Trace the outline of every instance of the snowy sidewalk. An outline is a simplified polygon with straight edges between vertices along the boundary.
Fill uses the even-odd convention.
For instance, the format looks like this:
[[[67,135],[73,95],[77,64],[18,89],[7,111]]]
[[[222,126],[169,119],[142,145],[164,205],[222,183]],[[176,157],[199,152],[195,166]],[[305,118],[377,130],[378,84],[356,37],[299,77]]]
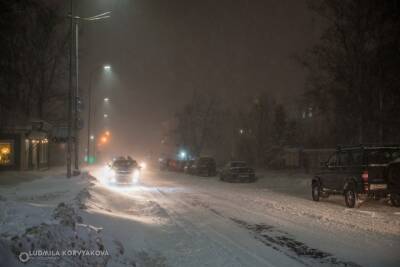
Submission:
[[[24,171],[4,171],[0,172],[0,187],[8,186],[14,186],[21,183],[28,182],[46,177],[65,176],[66,171],[65,167],[55,167],[48,169],[44,170]]]

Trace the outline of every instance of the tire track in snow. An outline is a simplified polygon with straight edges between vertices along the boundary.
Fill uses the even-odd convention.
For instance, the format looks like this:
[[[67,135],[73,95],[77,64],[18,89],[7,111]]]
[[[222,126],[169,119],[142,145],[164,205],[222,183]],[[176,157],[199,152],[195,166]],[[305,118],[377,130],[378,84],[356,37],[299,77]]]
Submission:
[[[258,224],[251,224],[239,219],[225,216],[222,212],[210,207],[210,205],[202,201],[197,197],[186,197],[193,201],[187,201],[197,207],[199,206],[212,212],[217,215],[230,220],[241,227],[246,229],[255,236],[253,237],[265,245],[293,259],[306,266],[315,266],[315,264],[333,266],[339,266],[360,267],[360,265],[356,263],[348,261],[343,261],[338,259],[331,254],[308,246],[304,243],[297,240],[288,233],[280,230],[273,226],[262,223]],[[310,259],[313,263],[306,262],[302,259]]]
[[[225,251],[229,251],[228,255],[235,255],[238,251],[248,256],[258,263],[257,265],[251,264],[240,259],[236,256],[236,260],[240,263],[240,266],[282,266],[280,265],[275,265],[265,258],[258,255],[253,252],[244,245],[240,244],[227,235],[220,232],[212,228],[212,226],[207,224],[203,224],[200,222],[195,223],[187,219],[172,207],[178,204],[191,214],[195,213],[199,213],[199,210],[181,200],[181,199],[170,196],[158,187],[157,190],[167,203],[173,201],[172,206],[165,203],[160,203],[160,205],[166,204],[164,208],[169,212],[171,216],[177,224],[183,227],[185,231],[194,233],[195,236],[206,236],[208,240],[216,244]],[[232,224],[230,220],[224,217],[215,210],[208,210],[204,209],[203,211],[211,211],[213,214],[212,219],[223,225]],[[293,260],[304,265],[308,266],[306,263],[298,260],[298,259],[288,256]],[[251,241],[253,243],[253,239],[250,235]],[[210,218],[209,214],[207,214],[207,218]],[[232,227],[237,227],[234,223]],[[240,231],[238,226],[237,230],[238,230],[236,233]],[[292,260],[289,265],[293,264]],[[213,236],[209,236],[211,232]]]

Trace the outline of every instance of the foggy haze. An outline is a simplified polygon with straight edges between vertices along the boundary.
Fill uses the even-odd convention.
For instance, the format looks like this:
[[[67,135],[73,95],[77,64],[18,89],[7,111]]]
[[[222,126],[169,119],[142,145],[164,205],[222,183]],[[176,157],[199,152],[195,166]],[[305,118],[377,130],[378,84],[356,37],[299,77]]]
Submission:
[[[78,1],[77,12],[80,16],[89,16],[112,10],[111,19],[93,23],[83,24],[81,28],[81,89],[84,95],[88,86],[89,72],[96,66],[108,63],[112,65],[112,73],[105,74],[97,71],[93,77],[94,93],[99,98],[110,97],[111,101],[103,111],[99,104],[97,111],[111,114],[108,123],[113,132],[113,148],[117,151],[135,155],[157,151],[160,141],[161,123],[173,117],[175,112],[190,98],[194,90],[207,91],[214,91],[221,95],[225,103],[235,103],[244,97],[250,97],[263,91],[272,92],[278,100],[285,101],[285,96],[301,94],[304,86],[304,72],[293,56],[302,53],[315,37],[313,19],[305,1],[136,1]],[[125,144],[121,144],[116,140],[124,140]]]

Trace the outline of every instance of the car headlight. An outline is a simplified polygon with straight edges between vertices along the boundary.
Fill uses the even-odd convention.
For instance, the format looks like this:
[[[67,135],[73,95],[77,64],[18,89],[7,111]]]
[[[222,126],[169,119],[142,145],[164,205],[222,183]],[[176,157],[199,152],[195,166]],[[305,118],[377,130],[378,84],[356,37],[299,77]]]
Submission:
[[[146,162],[142,162],[138,165],[143,169],[146,169],[147,167],[147,166]]]
[[[138,178],[140,174],[140,171],[136,169],[133,171],[133,176],[134,178]]]

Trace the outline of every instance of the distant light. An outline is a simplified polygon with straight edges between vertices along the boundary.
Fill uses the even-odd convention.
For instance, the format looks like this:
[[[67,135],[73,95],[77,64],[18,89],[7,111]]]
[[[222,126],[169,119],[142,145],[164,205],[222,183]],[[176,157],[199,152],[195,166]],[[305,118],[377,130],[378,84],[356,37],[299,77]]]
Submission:
[[[107,96],[105,99],[104,97],[104,102],[109,102],[109,98]]]
[[[103,136],[101,139],[101,141],[102,143],[106,143],[108,141],[107,137]]]
[[[94,140],[94,135],[91,135],[90,138],[92,140]]]
[[[185,151],[181,151],[179,155],[181,159],[185,159],[186,157],[186,152]]]
[[[239,132],[241,135],[244,134],[244,129],[240,129]]]
[[[106,136],[110,136],[110,131],[106,131],[105,134]]]
[[[108,114],[104,114],[104,118],[108,118]]]
[[[105,65],[104,68],[104,70],[108,70],[106,71],[111,70],[111,66],[109,65]]]

